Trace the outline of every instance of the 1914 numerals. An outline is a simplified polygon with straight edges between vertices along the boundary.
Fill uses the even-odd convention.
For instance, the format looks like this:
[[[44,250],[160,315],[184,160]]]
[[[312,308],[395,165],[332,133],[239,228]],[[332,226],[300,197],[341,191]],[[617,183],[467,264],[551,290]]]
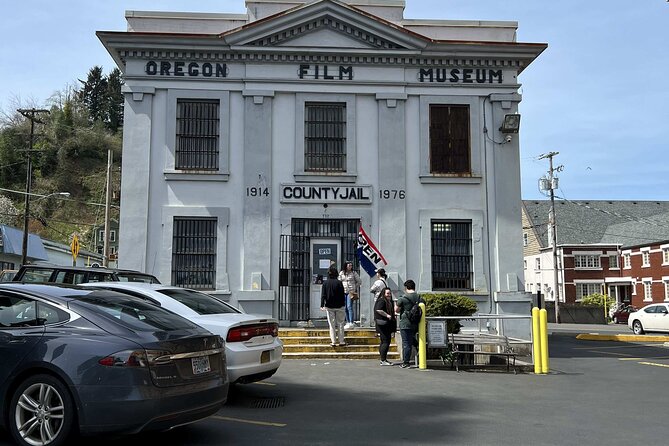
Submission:
[[[267,187],[247,187],[246,190],[246,196],[249,197],[269,197],[269,188]]]
[[[396,199],[403,200],[406,198],[406,194],[405,190],[387,189],[380,189],[379,192],[379,198],[382,199]]]

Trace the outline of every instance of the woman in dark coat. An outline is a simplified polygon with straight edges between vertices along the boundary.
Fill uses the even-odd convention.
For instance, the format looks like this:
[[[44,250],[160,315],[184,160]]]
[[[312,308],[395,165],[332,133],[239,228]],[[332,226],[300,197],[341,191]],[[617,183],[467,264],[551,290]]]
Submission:
[[[385,366],[394,365],[387,360],[387,355],[391,341],[392,335],[395,331],[397,326],[391,289],[385,286],[381,291],[374,305],[374,314],[376,329],[379,334],[380,340],[379,352],[380,354],[380,365]]]

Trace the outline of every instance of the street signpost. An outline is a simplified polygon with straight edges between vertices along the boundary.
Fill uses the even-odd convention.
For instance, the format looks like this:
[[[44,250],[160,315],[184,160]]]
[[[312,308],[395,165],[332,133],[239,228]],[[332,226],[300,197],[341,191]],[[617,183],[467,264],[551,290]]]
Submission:
[[[76,266],[76,261],[80,248],[78,237],[75,233],[74,235],[72,241],[70,245],[73,259],[73,266]]]

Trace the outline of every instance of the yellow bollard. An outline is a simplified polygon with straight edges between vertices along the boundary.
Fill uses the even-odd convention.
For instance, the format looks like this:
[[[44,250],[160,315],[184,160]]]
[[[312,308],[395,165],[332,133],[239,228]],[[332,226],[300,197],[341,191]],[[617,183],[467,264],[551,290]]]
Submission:
[[[421,318],[418,329],[419,345],[418,351],[419,363],[419,369],[423,370],[427,369],[426,346],[426,309],[424,303],[419,303],[422,313]]]
[[[534,374],[541,374],[542,372],[541,340],[540,329],[540,312],[539,308],[535,307],[532,310],[532,333],[533,347],[534,369]]]
[[[548,373],[549,371],[548,339],[547,328],[547,311],[544,309],[540,309],[540,349],[541,359],[542,373]]]

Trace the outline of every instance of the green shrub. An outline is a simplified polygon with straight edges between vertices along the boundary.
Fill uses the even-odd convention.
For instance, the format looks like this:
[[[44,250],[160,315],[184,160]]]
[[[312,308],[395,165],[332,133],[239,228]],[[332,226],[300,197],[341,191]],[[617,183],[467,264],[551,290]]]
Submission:
[[[591,306],[604,307],[606,304],[606,308],[611,308],[615,303],[614,299],[606,295],[597,293],[593,293],[593,294],[583,297],[580,302],[580,305],[585,306]]]
[[[426,317],[449,316],[472,316],[478,309],[476,302],[471,298],[453,293],[429,293],[420,295],[426,301]],[[458,320],[447,320],[447,328],[449,333],[459,333],[462,326]]]

